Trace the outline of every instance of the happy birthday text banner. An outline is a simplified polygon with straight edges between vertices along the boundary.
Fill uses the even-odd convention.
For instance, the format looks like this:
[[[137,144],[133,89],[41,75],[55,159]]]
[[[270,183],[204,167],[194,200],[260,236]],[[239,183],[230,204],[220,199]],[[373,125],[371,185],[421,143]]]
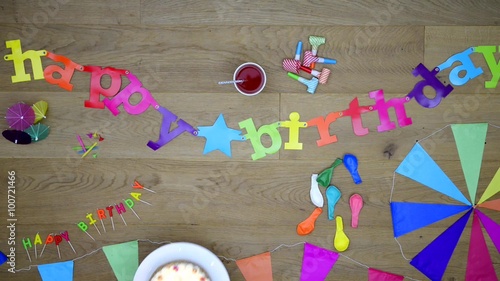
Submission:
[[[87,72],[90,76],[89,98],[83,102],[86,108],[102,109],[107,108],[115,117],[123,111],[132,115],[140,115],[151,107],[159,112],[162,120],[158,140],[148,142],[147,146],[156,151],[185,132],[195,136],[207,138],[204,154],[218,149],[231,158],[230,145],[231,141],[242,141],[249,140],[254,150],[251,159],[256,160],[277,152],[282,147],[282,140],[278,128],[288,128],[289,140],[283,147],[287,150],[301,150],[303,146],[299,139],[301,129],[308,127],[316,127],[320,138],[316,142],[319,147],[338,142],[337,136],[329,132],[329,126],[341,118],[350,118],[354,134],[358,136],[368,135],[369,131],[363,124],[362,115],[371,112],[377,112],[380,123],[377,127],[378,132],[392,131],[398,127],[412,126],[412,119],[407,116],[405,105],[413,100],[425,108],[434,108],[453,91],[454,86],[462,86],[484,73],[483,68],[475,65],[471,58],[472,53],[482,54],[491,74],[491,79],[483,84],[485,88],[496,88],[500,77],[500,62],[494,58],[498,50],[498,46],[481,46],[471,47],[451,56],[444,62],[430,70],[423,64],[417,65],[412,72],[413,76],[421,78],[407,95],[386,100],[382,89],[367,93],[374,103],[369,105],[360,105],[357,96],[352,100],[346,109],[330,113],[325,116],[319,116],[305,122],[301,120],[298,112],[291,112],[288,120],[263,125],[257,128],[251,118],[239,122],[239,129],[247,131],[244,135],[239,131],[227,127],[222,113],[214,125],[203,127],[205,131],[197,129],[157,102],[151,93],[134,74],[127,70],[110,67],[92,66],[82,66],[66,57],[43,50],[34,50],[22,51],[20,40],[6,41],[6,47],[11,50],[10,54],[4,56],[4,60],[13,62],[15,74],[11,76],[11,82],[16,83],[43,79],[68,91],[73,91],[72,78],[75,72]],[[447,85],[438,79],[437,74],[445,70],[449,70],[448,77],[451,85]],[[433,88],[435,96],[430,98],[424,94],[424,87]],[[266,148],[261,141],[263,135],[269,136],[272,144]],[[139,95],[141,99],[137,104],[130,104],[131,95]],[[31,61],[32,75],[26,73],[25,60]],[[109,78],[111,82],[107,88],[101,84],[103,77]],[[51,64],[43,68],[42,57],[49,59]],[[390,108],[394,110],[396,118],[394,122],[389,115]],[[129,83],[124,85],[122,78]]]

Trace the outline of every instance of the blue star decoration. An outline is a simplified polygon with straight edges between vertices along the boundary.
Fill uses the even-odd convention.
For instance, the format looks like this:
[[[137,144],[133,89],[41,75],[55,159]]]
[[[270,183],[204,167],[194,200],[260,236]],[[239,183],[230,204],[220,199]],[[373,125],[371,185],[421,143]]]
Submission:
[[[220,114],[215,123],[211,126],[202,126],[198,127],[198,137],[205,137],[206,141],[203,154],[206,154],[215,150],[219,150],[225,154],[229,157],[232,157],[231,152],[231,141],[245,141],[246,137],[241,135],[241,131],[233,129],[227,127],[223,114]]]

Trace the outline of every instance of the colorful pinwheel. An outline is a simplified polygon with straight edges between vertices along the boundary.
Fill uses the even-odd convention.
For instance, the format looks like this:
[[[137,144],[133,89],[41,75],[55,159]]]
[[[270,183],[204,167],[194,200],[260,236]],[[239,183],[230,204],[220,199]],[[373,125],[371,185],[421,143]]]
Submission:
[[[455,124],[451,126],[467,188],[471,200],[469,201],[425,150],[419,142],[417,142],[395,171],[395,175],[402,175],[420,184],[460,202],[460,204],[444,204],[409,202],[390,202],[393,223],[394,237],[397,238],[457,214],[463,213],[459,219],[450,226],[415,256],[411,259],[410,264],[432,280],[441,280],[450,260],[470,217],[473,216],[465,280],[498,280],[481,226],[485,229],[500,254],[500,225],[478,209],[485,208],[500,211],[500,199],[489,200],[500,191],[500,168],[496,173],[477,202],[476,197],[488,126],[487,122],[476,124]]]

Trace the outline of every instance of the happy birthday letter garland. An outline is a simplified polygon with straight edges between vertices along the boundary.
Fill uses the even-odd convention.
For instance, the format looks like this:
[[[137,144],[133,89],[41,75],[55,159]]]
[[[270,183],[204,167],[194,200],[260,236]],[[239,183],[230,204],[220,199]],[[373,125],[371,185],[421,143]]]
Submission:
[[[362,114],[377,111],[379,116],[380,124],[377,128],[378,132],[390,131],[396,128],[395,122],[391,121],[388,110],[394,108],[399,127],[404,127],[412,124],[412,119],[406,115],[405,104],[415,99],[418,104],[426,108],[434,108],[454,90],[453,86],[444,84],[437,78],[437,74],[444,70],[451,68],[448,77],[452,85],[462,86],[484,73],[483,68],[475,66],[470,57],[473,53],[481,53],[485,60],[491,73],[491,80],[485,82],[485,88],[496,88],[500,77],[500,63],[496,61],[495,56],[498,46],[479,46],[469,48],[454,55],[430,71],[424,64],[418,64],[412,72],[413,76],[422,78],[406,96],[392,99],[386,101],[382,89],[370,92],[368,96],[376,102],[371,105],[360,105],[357,97],[350,102],[347,109],[329,113],[326,117],[320,116],[305,122],[299,121],[300,115],[295,112],[291,112],[289,121],[281,121],[262,126],[257,129],[252,118],[239,122],[240,129],[245,129],[246,133],[243,137],[251,142],[255,152],[252,156],[253,161],[280,151],[282,139],[277,128],[281,127],[288,128],[290,133],[290,139],[283,149],[301,150],[303,145],[299,141],[299,129],[316,125],[320,138],[317,142],[318,147],[337,142],[337,137],[329,133],[329,126],[339,118],[350,117],[355,136],[362,136],[368,134],[369,130],[363,126]],[[7,48],[11,49],[11,54],[5,55],[4,60],[13,62],[15,74],[11,78],[13,83],[31,81],[31,75],[26,72],[24,62],[28,58],[31,62],[34,80],[45,79],[50,83],[69,91],[73,89],[71,79],[75,71],[91,73],[89,99],[84,102],[85,107],[102,109],[106,107],[116,116],[122,112],[118,109],[122,105],[127,114],[138,115],[144,113],[150,106],[162,114],[162,123],[158,141],[148,141],[147,146],[155,151],[185,132],[198,136],[198,130],[158,103],[137,77],[127,70],[110,67],[90,66],[82,66],[63,56],[57,55],[44,50],[30,50],[22,52],[20,40],[10,40],[5,42]],[[41,57],[47,57],[53,61],[63,64],[64,68],[54,65],[50,65],[42,69]],[[261,142],[261,137],[265,134],[270,135],[272,143],[270,147],[265,147]],[[424,94],[424,87],[433,88],[436,95],[431,99]],[[139,94],[141,98],[140,102],[134,105],[130,104],[129,99],[133,94]],[[104,76],[111,77],[110,87],[106,88],[102,86],[101,81]],[[121,90],[123,77],[129,80],[129,84]],[[235,137],[230,137],[223,140],[230,143]],[[203,135],[209,140],[217,135]],[[171,126],[175,122],[178,126],[171,131]],[[462,64],[453,67],[456,61]],[[226,149],[225,154],[230,157],[230,153]],[[231,135],[235,132],[227,130]],[[321,59],[314,62],[321,63]],[[314,51],[315,45],[311,43]],[[56,78],[55,73],[60,77]]]

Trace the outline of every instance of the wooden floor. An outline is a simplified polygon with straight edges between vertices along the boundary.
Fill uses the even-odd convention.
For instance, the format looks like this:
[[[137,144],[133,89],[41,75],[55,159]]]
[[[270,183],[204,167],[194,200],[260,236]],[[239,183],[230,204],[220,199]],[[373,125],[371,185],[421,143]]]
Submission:
[[[42,258],[32,260],[32,265],[75,259],[107,245],[138,239],[156,241],[187,241],[200,244],[229,259],[240,259],[275,249],[279,245],[305,241],[333,250],[334,222],[327,219],[326,210],[319,218],[314,232],[305,238],[296,234],[296,226],[315,209],[309,198],[310,176],[326,168],[338,157],[350,152],[358,156],[363,184],[354,185],[346,169],[336,169],[333,182],[343,193],[335,214],[343,215],[351,245],[343,254],[365,265],[420,280],[426,278],[403,258],[393,237],[389,203],[394,170],[416,142],[451,123],[486,122],[500,126],[500,87],[485,90],[484,82],[491,79],[491,73],[481,54],[472,54],[473,63],[483,68],[485,74],[456,89],[436,108],[426,109],[411,101],[405,108],[414,125],[383,133],[376,132],[379,121],[376,113],[363,114],[363,124],[371,131],[367,136],[354,136],[349,118],[341,118],[329,130],[338,136],[338,143],[317,147],[318,131],[313,127],[300,130],[300,141],[305,145],[302,151],[284,150],[253,162],[251,142],[232,142],[232,159],[217,151],[203,155],[205,139],[184,134],[155,152],[146,146],[149,140],[157,141],[162,116],[152,109],[139,116],[123,113],[115,117],[107,110],[84,108],[84,102],[89,96],[90,74],[77,72],[73,77],[74,91],[69,92],[41,80],[12,84],[10,78],[14,73],[13,62],[0,60],[0,115],[4,115],[8,106],[20,101],[30,104],[43,99],[50,104],[46,123],[52,131],[48,139],[27,146],[15,145],[2,138],[0,142],[0,221],[7,225],[7,193],[8,171],[15,171],[16,201],[16,269],[27,268],[30,264],[20,239],[68,230],[77,255],[62,243],[60,260],[55,247],[47,247]],[[387,99],[405,96],[420,79],[412,75],[412,69],[423,62],[430,70],[454,54],[472,46],[500,44],[500,2],[496,0],[459,1],[443,0],[421,1],[400,0],[384,1],[243,1],[77,0],[25,1],[5,0],[0,3],[0,41],[21,39],[23,50],[45,50],[65,56],[82,65],[110,66],[129,70],[136,75],[159,103],[193,126],[211,126],[222,112],[228,126],[237,130],[239,121],[252,118],[257,127],[288,119],[290,113],[296,110],[304,121],[348,108],[349,103],[357,96],[361,105],[373,105],[368,92],[383,88]],[[337,59],[328,83],[319,86],[315,95],[306,94],[305,87],[289,78],[280,66],[283,59],[293,57],[297,41],[301,39],[309,50],[308,35],[321,35],[327,42],[319,48],[319,55]],[[144,192],[142,198],[154,206],[138,203],[134,208],[141,220],[128,211],[125,216],[127,227],[115,216],[116,229],[100,236],[91,228],[94,242],[75,226],[89,213],[129,197],[135,178],[157,194]],[[447,127],[422,143],[451,179],[465,192],[465,184],[451,130]],[[229,80],[237,66],[248,61],[256,62],[266,70],[268,80],[264,92],[254,97],[243,97],[231,85],[217,86],[217,81]],[[299,280],[303,246],[297,246],[272,252],[273,280]],[[75,261],[74,280],[116,280],[102,250]],[[451,200],[398,175],[395,181],[394,200],[413,202],[447,202]],[[479,187],[483,191],[499,167],[500,129],[489,126]],[[400,238],[405,253],[410,259],[454,221],[449,219]],[[464,280],[470,232],[470,221],[444,275],[444,280]],[[326,280],[367,280],[367,269],[341,256]],[[105,139],[99,144],[98,157],[81,159],[71,148],[78,145],[76,135],[96,131]],[[354,193],[360,193],[365,201],[358,230],[350,228],[349,196]],[[5,264],[0,269],[0,280],[40,280],[36,267],[12,275]],[[245,280],[234,262],[224,261],[232,280]],[[500,273],[500,255],[486,237],[498,277]],[[158,246],[141,240],[139,247],[141,260]],[[0,226],[0,251],[7,252],[8,228]],[[288,130],[280,129],[283,142],[288,141]],[[487,212],[499,223],[499,213]],[[0,122],[0,130],[8,129],[6,122]],[[11,49],[2,48],[2,56],[9,54]],[[44,67],[51,63],[43,58]],[[444,82],[448,77],[438,74]]]

